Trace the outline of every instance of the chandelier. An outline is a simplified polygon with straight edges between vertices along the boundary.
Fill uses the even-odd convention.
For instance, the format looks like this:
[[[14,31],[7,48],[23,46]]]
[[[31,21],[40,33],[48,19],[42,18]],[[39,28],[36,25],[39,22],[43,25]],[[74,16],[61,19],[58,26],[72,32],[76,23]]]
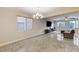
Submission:
[[[43,15],[39,13],[39,8],[38,6],[36,12],[33,16],[34,19],[42,19],[43,17]]]

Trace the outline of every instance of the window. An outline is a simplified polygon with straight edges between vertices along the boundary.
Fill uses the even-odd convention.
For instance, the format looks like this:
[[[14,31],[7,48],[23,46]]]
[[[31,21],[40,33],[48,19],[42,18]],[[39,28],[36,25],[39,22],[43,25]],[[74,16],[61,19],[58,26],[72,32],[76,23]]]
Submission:
[[[58,22],[57,23],[57,28],[61,30],[64,30],[65,28],[65,22],[60,21]]]
[[[67,21],[66,22],[64,21],[59,21],[55,22],[56,24],[56,29],[63,30],[69,30],[78,28],[78,20],[71,20]]]
[[[22,17],[17,17],[18,29],[19,31],[23,31],[26,30],[26,18]]]
[[[18,29],[19,31],[23,31],[32,29],[32,19],[21,17],[17,17]]]
[[[73,29],[78,28],[78,21],[69,21],[68,23],[68,27],[69,29]]]
[[[27,30],[31,30],[32,28],[32,19],[27,18]]]

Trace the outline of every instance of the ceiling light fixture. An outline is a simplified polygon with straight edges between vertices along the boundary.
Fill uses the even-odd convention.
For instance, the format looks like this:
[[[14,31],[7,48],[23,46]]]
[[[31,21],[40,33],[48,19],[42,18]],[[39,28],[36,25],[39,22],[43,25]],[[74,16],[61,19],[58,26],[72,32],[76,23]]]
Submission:
[[[36,12],[33,16],[34,19],[42,19],[43,17],[42,13],[41,15],[40,12],[39,8],[38,6]]]

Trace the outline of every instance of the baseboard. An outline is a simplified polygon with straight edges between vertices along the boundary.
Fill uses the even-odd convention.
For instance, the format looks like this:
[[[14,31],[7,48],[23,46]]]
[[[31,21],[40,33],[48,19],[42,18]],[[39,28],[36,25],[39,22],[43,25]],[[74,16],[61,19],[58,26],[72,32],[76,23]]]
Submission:
[[[42,35],[45,33],[37,33],[39,34],[31,35],[28,37],[21,39],[19,39],[11,41],[4,43],[0,44],[0,47],[3,46],[10,44],[21,41],[22,40],[23,40],[31,38]]]

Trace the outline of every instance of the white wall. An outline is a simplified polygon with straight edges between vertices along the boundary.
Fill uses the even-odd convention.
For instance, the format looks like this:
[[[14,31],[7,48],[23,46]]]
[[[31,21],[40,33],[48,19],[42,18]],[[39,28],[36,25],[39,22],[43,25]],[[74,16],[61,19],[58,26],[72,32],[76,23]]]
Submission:
[[[16,41],[22,39],[24,39],[33,35],[37,35],[38,34],[43,33],[43,31],[45,27],[45,20],[33,20],[33,25],[32,28],[33,26],[32,30],[27,30],[23,32],[19,32],[17,29],[17,18],[16,20],[17,15],[28,17],[26,16],[28,15],[19,11],[10,10],[6,8],[0,8],[0,44],[3,44],[9,42]]]

